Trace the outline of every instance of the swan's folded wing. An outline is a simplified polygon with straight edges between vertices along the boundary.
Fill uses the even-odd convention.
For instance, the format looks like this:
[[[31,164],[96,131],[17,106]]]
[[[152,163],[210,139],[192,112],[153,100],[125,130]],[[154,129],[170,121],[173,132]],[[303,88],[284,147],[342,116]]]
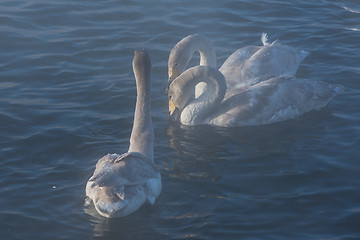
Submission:
[[[242,76],[242,70],[246,61],[247,60],[261,48],[260,46],[248,46],[241,48],[234,52],[223,64],[220,68],[219,70],[224,76],[225,77],[228,88],[230,88],[234,86],[246,86],[251,85],[251,81],[249,84],[247,81],[249,79],[243,79]]]
[[[104,187],[109,186],[132,185],[136,185],[145,183],[149,179],[153,178],[157,178],[158,171],[152,162],[144,156],[140,154],[134,153],[125,153],[117,158],[114,162],[109,162],[102,167],[102,169],[96,169],[95,174],[89,180],[89,182],[93,182],[92,187],[95,186]]]
[[[296,73],[300,64],[303,60],[309,53],[308,52],[299,50],[293,47],[274,42],[274,43],[266,45],[249,58],[244,65],[242,77],[246,79],[250,79],[258,77],[262,77],[264,81],[272,77],[283,76],[295,76]]]

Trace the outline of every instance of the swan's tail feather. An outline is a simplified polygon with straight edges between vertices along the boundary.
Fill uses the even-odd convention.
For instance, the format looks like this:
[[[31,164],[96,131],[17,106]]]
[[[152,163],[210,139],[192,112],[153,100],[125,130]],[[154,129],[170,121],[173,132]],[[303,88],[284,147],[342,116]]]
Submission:
[[[266,33],[262,33],[261,40],[264,46],[269,45],[268,39],[268,34]],[[278,42],[278,40],[276,40],[270,44],[271,46],[272,45]]]
[[[264,46],[269,44],[268,41],[268,37],[267,33],[262,33],[261,40]]]

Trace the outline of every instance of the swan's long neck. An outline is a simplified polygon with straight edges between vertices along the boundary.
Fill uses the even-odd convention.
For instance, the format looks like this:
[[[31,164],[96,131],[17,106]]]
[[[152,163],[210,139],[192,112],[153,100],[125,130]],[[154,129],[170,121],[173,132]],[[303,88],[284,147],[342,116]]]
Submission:
[[[136,54],[135,56],[133,65],[137,88],[137,97],[135,110],[133,127],[130,139],[130,143],[129,152],[139,152],[149,157],[153,160],[153,147],[154,135],[153,128],[150,111],[151,109],[151,92],[150,88],[151,82],[151,66],[150,59],[147,65],[136,63]]]
[[[216,68],[216,54],[213,46],[211,42],[204,36],[198,34],[194,34],[186,37],[176,44],[176,45],[172,50],[169,57],[169,61],[168,65],[172,67],[176,66],[178,73],[181,74],[185,69],[192,57],[197,50],[200,54],[200,65],[204,66],[208,66]]]
[[[196,42],[195,41],[194,46],[196,49],[200,54],[200,65],[203,66],[208,66],[216,68],[217,67],[216,58],[216,54],[213,46],[210,41],[208,41],[205,37],[201,36],[200,36]]]
[[[180,120],[183,124],[188,125],[193,125],[205,123],[205,121],[214,111],[218,105],[223,99],[226,92],[226,84],[224,76],[220,73],[217,69],[205,66],[198,66],[191,68],[186,71],[175,80],[183,82],[180,87],[180,91],[185,99],[184,100],[186,103],[180,116]],[[194,93],[195,86],[200,82],[205,82],[207,86],[206,90],[199,98],[195,99],[189,93]]]

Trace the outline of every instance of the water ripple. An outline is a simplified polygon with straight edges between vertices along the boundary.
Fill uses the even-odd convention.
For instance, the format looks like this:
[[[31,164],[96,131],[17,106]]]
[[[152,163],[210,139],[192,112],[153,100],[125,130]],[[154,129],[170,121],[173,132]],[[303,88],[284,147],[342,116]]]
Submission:
[[[358,22],[359,7],[355,1],[349,0],[336,3],[328,0],[295,2],[277,0],[249,1],[140,1],[47,1],[2,0],[0,4],[0,117],[1,145],[0,160],[1,206],[7,206],[0,211],[0,235],[7,239],[96,239],[226,239],[255,238],[292,239],[359,238],[359,173],[358,160],[360,141],[359,86]],[[293,46],[312,52],[299,69],[296,76],[345,85],[345,93],[337,97],[324,110],[311,112],[297,119],[267,126],[227,129],[207,126],[185,127],[170,121],[167,116],[167,98],[164,92],[167,80],[167,59],[171,48],[184,36],[194,33],[204,34],[212,40],[218,56],[218,67],[234,50],[247,45],[260,45],[261,32],[267,32],[271,41],[278,39],[284,44]],[[161,169],[163,184],[162,193],[153,206],[146,205],[134,214],[122,219],[104,219],[97,214],[92,204],[84,206],[86,181],[91,175],[98,159],[108,153],[127,151],[134,113],[136,89],[131,63],[136,48],[145,48],[150,52],[153,67],[152,90],[152,105],[155,130],[155,162]],[[198,56],[190,63],[197,64]]]

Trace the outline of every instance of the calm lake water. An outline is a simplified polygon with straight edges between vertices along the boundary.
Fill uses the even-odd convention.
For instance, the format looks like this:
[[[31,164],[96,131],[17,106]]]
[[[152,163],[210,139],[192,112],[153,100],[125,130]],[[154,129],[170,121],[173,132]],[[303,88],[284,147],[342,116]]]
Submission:
[[[89,1],[1,0],[0,5],[0,185],[0,239],[360,239],[360,2],[356,0],[333,1],[329,0],[309,1],[264,0],[180,1],[163,0],[155,1]],[[280,38],[281,42],[310,52],[297,73],[298,77],[344,85],[346,90],[321,111],[310,112],[299,118],[271,125],[228,129],[209,126],[185,127],[170,121],[167,115],[167,97],[164,93],[167,81],[167,61],[170,50],[178,41],[189,34],[202,33],[212,40],[218,56],[218,67],[235,50],[244,46],[261,44],[260,37],[263,32],[269,33],[269,42]],[[151,55],[153,67],[152,86],[152,113],[155,130],[155,162],[161,170],[163,189],[154,206],[146,205],[130,216],[119,219],[106,219],[98,215],[92,206],[85,205],[85,186],[99,158],[108,153],[123,153],[128,149],[134,111],[136,89],[131,65],[134,49],[145,48]],[[199,60],[196,56],[192,64]]]

